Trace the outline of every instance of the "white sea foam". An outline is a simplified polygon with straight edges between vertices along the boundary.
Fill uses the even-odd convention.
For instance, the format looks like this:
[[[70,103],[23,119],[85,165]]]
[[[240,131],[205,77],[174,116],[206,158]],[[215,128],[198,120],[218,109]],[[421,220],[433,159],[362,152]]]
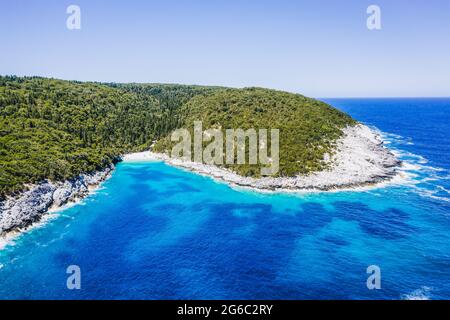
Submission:
[[[438,185],[437,184],[437,188],[442,191],[447,192],[445,193],[450,194],[450,190],[449,190],[442,186]]]
[[[411,152],[395,148],[395,145],[400,145],[405,144],[406,139],[399,135],[382,133],[382,135],[391,145],[392,152],[400,159],[403,161],[401,171],[405,172],[409,174],[410,180],[404,185],[409,185],[413,191],[421,196],[441,201],[450,202],[450,197],[443,196],[442,193],[450,194],[449,190],[439,184],[442,181],[448,181],[450,178],[450,174],[446,169],[429,165],[429,160],[422,156]]]
[[[401,298],[404,300],[429,300],[430,298],[430,293],[432,290],[432,288],[425,286],[415,290],[412,292],[411,293],[402,295]]]
[[[60,215],[56,213],[50,213],[43,216],[39,221],[32,224],[25,228],[21,228],[10,232],[0,237],[0,251],[9,246],[14,246],[19,238],[24,234],[40,228],[44,226],[49,222],[57,218]]]
[[[450,198],[448,197],[437,195],[435,195],[441,191],[437,190],[431,190],[423,188],[417,187],[414,190],[416,193],[423,197],[431,198],[432,199],[441,201],[450,202]]]

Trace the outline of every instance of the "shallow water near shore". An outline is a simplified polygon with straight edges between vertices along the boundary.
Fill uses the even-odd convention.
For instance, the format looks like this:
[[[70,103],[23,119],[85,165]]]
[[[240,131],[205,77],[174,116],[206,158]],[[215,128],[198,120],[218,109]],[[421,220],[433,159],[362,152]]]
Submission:
[[[349,113],[357,119],[386,132],[386,141],[406,162],[405,171],[408,181],[399,185],[393,184],[380,188],[328,193],[274,194],[235,189],[209,178],[168,166],[160,162],[120,163],[110,179],[95,193],[79,204],[57,212],[58,217],[24,234],[0,252],[0,298],[53,299],[314,299],[450,299],[450,219],[450,99],[328,99],[329,103]],[[81,270],[81,290],[68,290],[66,286],[66,267],[77,264]],[[368,265],[378,265],[381,269],[381,290],[367,290]]]

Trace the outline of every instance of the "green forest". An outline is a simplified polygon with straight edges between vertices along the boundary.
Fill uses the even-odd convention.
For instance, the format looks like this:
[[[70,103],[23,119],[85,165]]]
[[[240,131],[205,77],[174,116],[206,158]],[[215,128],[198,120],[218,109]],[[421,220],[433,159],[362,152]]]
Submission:
[[[58,181],[74,178],[82,173],[95,171],[119,160],[121,155],[128,152],[148,150],[154,142],[156,151],[166,151],[170,145],[170,134],[176,128],[191,127],[195,120],[203,121],[204,128],[219,127],[224,129],[241,128],[280,128],[280,175],[285,176],[323,169],[322,159],[325,152],[332,151],[333,144],[341,134],[341,128],[355,122],[349,116],[322,102],[296,94],[260,88],[234,89],[219,87],[161,84],[123,84],[68,81],[37,77],[0,76],[0,198],[23,191],[26,185],[47,179]],[[236,165],[231,168],[242,175],[257,175],[257,168],[247,165]]]

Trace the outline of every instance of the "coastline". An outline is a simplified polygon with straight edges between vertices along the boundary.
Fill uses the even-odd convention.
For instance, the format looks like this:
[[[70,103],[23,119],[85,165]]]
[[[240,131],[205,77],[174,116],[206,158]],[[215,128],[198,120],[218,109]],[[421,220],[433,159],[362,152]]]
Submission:
[[[54,182],[46,180],[38,184],[29,186],[28,190],[15,197],[9,197],[3,201],[0,201],[0,239],[5,241],[31,228],[45,219],[53,212],[69,203],[75,203],[86,197],[96,189],[101,183],[109,178],[114,169],[114,165],[110,165],[104,169],[93,173],[83,174],[73,179],[62,182]]]
[[[149,151],[126,154],[121,157],[122,162],[131,162],[162,161],[169,165],[209,177],[232,186],[260,192],[304,192],[353,190],[363,187],[374,186],[390,180],[400,173],[398,169],[401,163],[393,152],[385,147],[380,134],[361,123],[355,126],[344,128],[344,136],[338,140],[335,154],[329,157],[330,164],[329,169],[304,176],[286,177],[265,177],[261,178],[243,177],[225,168],[171,158],[164,154]],[[15,197],[10,197],[0,203],[0,240],[5,240],[20,234],[49,217],[51,213],[69,203],[75,203],[89,195],[93,190],[110,177],[115,165],[111,165],[103,170],[88,174],[84,174],[72,180],[63,182],[53,182],[47,181],[30,186],[28,190]]]
[[[337,141],[336,151],[334,155],[329,156],[329,169],[307,175],[300,175],[293,177],[265,177],[261,178],[243,177],[225,168],[171,158],[164,154],[149,151],[124,155],[121,160],[129,162],[152,161],[162,161],[169,165],[180,168],[224,182],[234,186],[248,188],[258,191],[293,192],[300,191],[334,191],[352,189],[376,185],[390,180],[399,174],[399,169],[401,162],[392,151],[385,147],[380,133],[362,124],[343,128],[344,136]]]

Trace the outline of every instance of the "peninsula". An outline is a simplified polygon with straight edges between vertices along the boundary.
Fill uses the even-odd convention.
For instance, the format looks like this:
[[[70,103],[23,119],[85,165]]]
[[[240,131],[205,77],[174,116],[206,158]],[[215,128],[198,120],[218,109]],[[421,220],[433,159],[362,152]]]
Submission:
[[[393,178],[400,163],[384,145],[379,134],[326,103],[297,94],[260,88],[245,88],[241,89],[187,85],[92,83],[60,80],[37,77],[24,77],[6,76],[0,79],[0,235],[26,227],[37,221],[50,209],[86,196],[90,188],[96,186],[109,176],[117,162],[156,159],[228,182],[234,185],[270,190],[327,190],[375,184]],[[202,121],[205,128],[279,129],[279,169],[274,176],[260,176],[260,165],[247,163],[216,166],[170,158],[169,151],[173,145],[170,133],[179,128],[191,128],[195,121]]]

